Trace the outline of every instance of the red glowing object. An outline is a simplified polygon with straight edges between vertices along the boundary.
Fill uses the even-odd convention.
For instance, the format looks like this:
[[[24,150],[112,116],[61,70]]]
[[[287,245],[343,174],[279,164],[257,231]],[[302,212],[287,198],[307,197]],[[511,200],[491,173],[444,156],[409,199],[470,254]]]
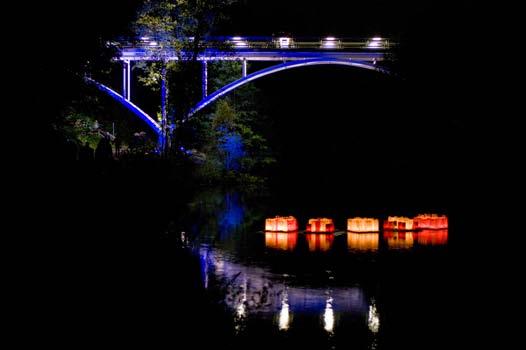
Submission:
[[[326,218],[317,218],[315,219],[311,219],[309,220],[306,228],[306,232],[331,233],[333,233],[335,230],[334,224],[332,219]]]
[[[423,230],[417,233],[417,243],[420,245],[428,245],[432,246],[439,245],[446,245],[448,241],[448,229],[443,229],[435,230]]]
[[[285,217],[281,217],[277,216],[274,218],[267,218],[265,222],[265,230],[275,232],[293,232],[298,230],[298,224],[296,218],[291,216]]]
[[[413,226],[413,220],[409,218],[405,217],[401,217],[391,216],[385,221],[384,220],[383,226],[384,230],[389,231],[409,231],[414,229]]]
[[[444,229],[448,229],[448,220],[447,216],[443,215],[429,214],[422,214],[417,216],[413,220],[415,229],[437,229],[435,230]]]
[[[296,233],[271,232],[270,232],[265,232],[265,243],[266,247],[276,249],[292,251],[296,247],[298,234]]]
[[[356,217],[358,218],[352,218],[348,219],[347,224],[347,230],[353,232],[379,232],[379,220],[372,218],[362,218]]]
[[[316,251],[328,251],[331,247],[334,239],[334,235],[332,234],[321,234],[317,233],[319,234],[305,234],[309,249],[309,251],[313,252]]]

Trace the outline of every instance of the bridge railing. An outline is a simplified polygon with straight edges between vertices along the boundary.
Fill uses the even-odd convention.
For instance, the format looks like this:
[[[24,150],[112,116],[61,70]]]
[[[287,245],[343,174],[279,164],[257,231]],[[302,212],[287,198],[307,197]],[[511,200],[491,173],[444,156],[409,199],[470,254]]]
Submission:
[[[395,44],[386,38],[376,37],[365,39],[328,37],[324,38],[303,38],[281,37],[237,37],[211,37],[204,40],[198,46],[203,49],[209,49],[226,48],[234,50],[255,49],[269,49],[292,50],[296,49],[311,50],[390,50]],[[111,43],[122,49],[143,48],[154,48],[159,45],[159,41],[154,37],[143,37],[130,40],[121,40]],[[188,42],[192,43],[192,38],[188,38]]]

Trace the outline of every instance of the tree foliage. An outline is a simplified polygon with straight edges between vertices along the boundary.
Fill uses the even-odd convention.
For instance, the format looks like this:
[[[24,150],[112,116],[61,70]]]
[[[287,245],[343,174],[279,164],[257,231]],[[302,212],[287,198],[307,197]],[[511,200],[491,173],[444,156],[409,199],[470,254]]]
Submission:
[[[248,84],[229,96],[221,99],[213,106],[211,112],[199,115],[194,119],[193,126],[194,141],[192,146],[198,149],[206,155],[206,160],[198,174],[205,178],[223,179],[246,182],[260,181],[265,176],[265,171],[275,161],[265,136],[270,132],[271,126],[264,110],[260,92],[253,84]],[[241,71],[241,66],[240,62],[224,61],[210,65],[211,87],[218,88],[236,79]]]

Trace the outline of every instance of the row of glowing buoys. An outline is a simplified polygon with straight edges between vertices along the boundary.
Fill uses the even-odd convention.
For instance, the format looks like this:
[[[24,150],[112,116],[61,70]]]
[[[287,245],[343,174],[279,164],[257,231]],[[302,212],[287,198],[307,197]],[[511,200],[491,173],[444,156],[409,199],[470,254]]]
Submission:
[[[420,214],[413,218],[393,216],[389,216],[383,223],[383,229],[386,231],[402,231],[425,230],[438,230],[448,228],[448,219],[446,215],[428,214]],[[298,223],[296,218],[292,216],[284,217],[277,216],[274,218],[267,218],[265,224],[265,230],[272,232],[293,232],[298,231]],[[366,218],[356,217],[347,220],[347,231],[367,233],[380,231],[380,220],[375,218]],[[333,220],[329,218],[316,218],[309,219],[305,231],[315,233],[332,233],[336,230]]]
[[[297,219],[292,216],[282,217],[277,216],[274,218],[267,218],[265,224],[265,231],[270,232],[293,232],[298,231],[298,224]],[[309,219],[306,228],[305,232],[328,233],[332,233],[336,230],[332,219],[326,218],[316,218],[314,219]]]

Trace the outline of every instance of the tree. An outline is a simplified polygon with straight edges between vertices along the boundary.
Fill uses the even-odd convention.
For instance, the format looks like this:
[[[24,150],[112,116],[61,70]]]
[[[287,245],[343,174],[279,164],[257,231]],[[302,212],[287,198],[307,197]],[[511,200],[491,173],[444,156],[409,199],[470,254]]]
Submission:
[[[192,121],[194,139],[191,146],[206,154],[206,162],[199,168],[198,175],[207,180],[246,182],[261,181],[269,165],[275,162],[265,136],[269,134],[272,127],[263,109],[264,103],[261,99],[260,91],[252,84],[248,84],[227,97],[222,98],[213,106],[213,110],[207,114],[200,112]],[[241,66],[240,62],[222,61],[210,65],[211,86],[216,89],[238,78],[241,71]]]
[[[188,106],[180,106],[176,117],[174,99],[171,98],[168,79],[173,73],[177,73],[188,76],[185,72],[194,70],[199,54],[205,47],[204,39],[211,31],[218,20],[224,17],[224,10],[236,0],[146,0],[143,7],[139,13],[135,26],[137,36],[148,42],[147,46],[151,56],[158,58],[159,64],[142,65],[147,75],[142,79],[148,86],[161,84],[161,122],[165,143],[163,149],[168,150],[175,119],[183,119],[186,114]],[[175,55],[179,59],[175,62],[169,62],[168,57]],[[170,125],[168,118],[169,114],[173,116]],[[190,83],[187,81],[182,84]]]

